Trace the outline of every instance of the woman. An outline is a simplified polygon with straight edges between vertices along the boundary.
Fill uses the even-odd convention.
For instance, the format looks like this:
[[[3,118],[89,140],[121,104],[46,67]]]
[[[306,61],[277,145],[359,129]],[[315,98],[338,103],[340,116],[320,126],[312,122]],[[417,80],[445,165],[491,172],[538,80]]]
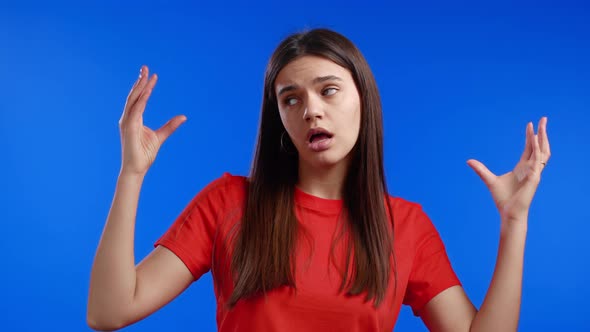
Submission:
[[[88,307],[88,324],[94,329],[116,329],[140,320],[169,302],[207,271],[211,270],[218,304],[217,319],[219,331],[392,331],[402,303],[409,305],[431,331],[516,331],[519,314],[523,260],[529,206],[538,185],[542,170],[550,155],[545,118],[539,122],[539,133],[535,136],[531,122],[527,125],[525,148],[521,159],[512,172],[497,177],[478,161],[467,161],[490,189],[501,216],[501,235],[497,266],[482,307],[477,311],[464,292],[450,264],[438,233],[418,204],[388,195],[383,166],[381,105],[375,81],[367,63],[356,47],[342,35],[324,28],[288,36],[276,49],[267,67],[258,140],[251,174],[248,178],[226,174],[211,183],[194,198],[167,232],[156,242],[154,251],[134,267],[133,244],[135,217],[141,184],[161,145],[187,118],[178,115],[155,132],[142,125],[142,113],[158,78],[142,66],[140,77],[131,90],[120,123],[122,146],[122,165],[113,202],[92,268]]]

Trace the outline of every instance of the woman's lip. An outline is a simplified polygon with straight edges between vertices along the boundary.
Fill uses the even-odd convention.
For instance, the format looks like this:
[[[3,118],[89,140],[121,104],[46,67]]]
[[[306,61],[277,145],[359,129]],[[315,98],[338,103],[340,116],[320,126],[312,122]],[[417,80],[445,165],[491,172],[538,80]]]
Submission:
[[[311,142],[308,141],[308,146],[311,150],[315,152],[319,152],[327,150],[330,146],[332,142],[333,138],[334,137],[328,137],[323,139],[322,139]]]
[[[312,136],[318,134],[324,134],[330,137],[330,139],[333,135],[332,133],[325,129],[321,127],[317,127],[309,130],[306,139],[307,137],[307,141],[309,142]]]

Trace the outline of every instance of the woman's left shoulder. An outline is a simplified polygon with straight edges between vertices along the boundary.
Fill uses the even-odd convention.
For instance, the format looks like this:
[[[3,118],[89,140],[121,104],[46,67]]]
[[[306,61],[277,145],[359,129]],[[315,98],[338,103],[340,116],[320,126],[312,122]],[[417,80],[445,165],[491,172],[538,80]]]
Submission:
[[[418,203],[407,199],[402,197],[396,196],[389,194],[387,197],[395,216],[397,214],[405,214],[414,213],[422,210],[422,206]]]
[[[389,200],[392,213],[393,211],[393,221],[396,226],[408,227],[413,228],[417,227],[422,228],[426,222],[426,224],[430,223],[430,220],[428,216],[425,212],[421,204],[417,202],[409,200],[405,198],[396,196],[388,195]],[[386,214],[390,215],[389,210]],[[389,207],[385,206],[386,210]]]

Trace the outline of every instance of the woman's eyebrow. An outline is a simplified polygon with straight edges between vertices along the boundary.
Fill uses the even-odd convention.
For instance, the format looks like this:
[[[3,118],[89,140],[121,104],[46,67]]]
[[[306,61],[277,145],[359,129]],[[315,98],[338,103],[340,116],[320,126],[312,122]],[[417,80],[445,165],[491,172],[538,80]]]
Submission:
[[[336,76],[332,75],[326,75],[328,76],[316,77],[312,82],[315,84],[333,80],[342,81],[342,79]]]
[[[299,86],[292,84],[294,85],[289,85],[281,88],[278,93],[278,97],[279,97],[283,94],[290,91],[296,90],[298,87]]]
[[[326,75],[328,76],[323,76],[314,78],[312,82],[314,84],[316,84],[328,81],[342,81],[342,79],[341,78],[334,75]],[[278,94],[276,94],[280,97],[283,94],[290,91],[296,90],[299,87],[295,84],[291,84],[293,85],[288,85],[279,89]]]

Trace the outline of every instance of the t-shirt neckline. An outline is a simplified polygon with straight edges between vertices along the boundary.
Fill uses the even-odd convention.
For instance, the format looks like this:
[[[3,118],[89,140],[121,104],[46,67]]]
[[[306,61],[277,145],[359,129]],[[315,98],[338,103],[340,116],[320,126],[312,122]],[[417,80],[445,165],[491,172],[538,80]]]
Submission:
[[[305,192],[296,186],[295,187],[295,192],[294,196],[295,200],[295,203],[302,206],[319,212],[328,213],[332,213],[337,214],[341,212],[343,203],[342,199],[328,199],[319,197]]]

